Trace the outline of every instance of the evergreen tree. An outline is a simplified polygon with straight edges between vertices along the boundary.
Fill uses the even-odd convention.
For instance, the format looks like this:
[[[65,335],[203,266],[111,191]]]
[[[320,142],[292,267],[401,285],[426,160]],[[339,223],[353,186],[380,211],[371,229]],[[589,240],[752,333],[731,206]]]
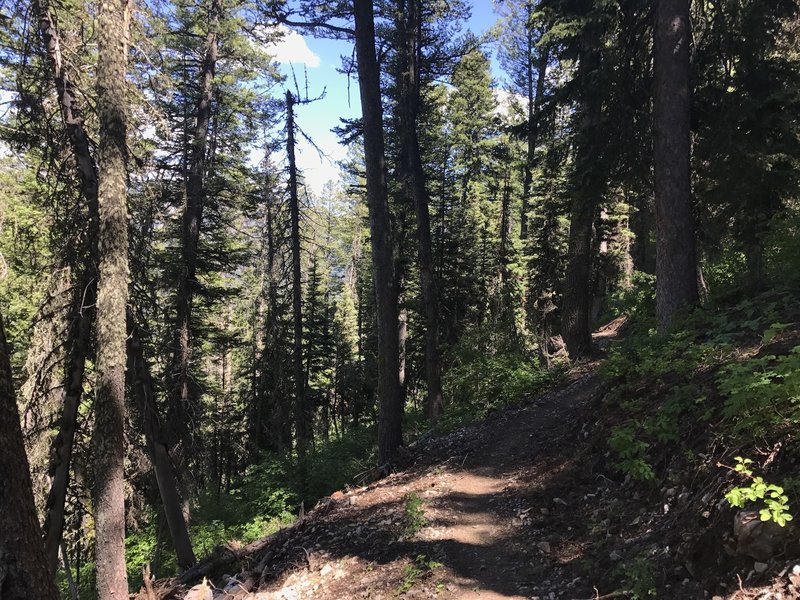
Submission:
[[[372,3],[364,0],[354,0],[355,39],[362,109],[367,190],[373,263],[373,277],[376,297],[378,341],[378,390],[380,401],[378,460],[380,466],[390,465],[402,443],[402,419],[403,409],[397,369],[399,362],[399,352],[396,328],[398,313],[392,231],[389,215],[380,86],[380,73],[375,54],[375,31]]]
[[[34,597],[49,600],[55,600],[58,596],[54,581],[46,564],[43,546],[39,542],[41,536],[36,514],[31,481],[20,422],[3,319],[0,315],[0,431],[4,441],[0,456],[0,473],[5,483],[0,490],[0,560],[3,566],[3,575],[0,587],[3,597],[12,600],[23,600]]]
[[[127,573],[125,561],[124,448],[124,425],[126,342],[126,307],[128,296],[127,173],[126,112],[127,28],[129,16],[126,3],[109,1],[100,3],[99,24],[97,88],[100,134],[98,167],[99,245],[101,260],[99,267],[97,328],[97,386],[95,408],[95,464],[93,498],[95,506],[97,582],[98,597],[104,600],[127,594]]]
[[[677,311],[698,301],[694,224],[692,209],[690,174],[690,66],[689,61],[691,32],[689,0],[659,0],[657,5],[654,44],[654,146],[656,221],[657,232],[656,295],[659,329],[665,331],[673,321]]]

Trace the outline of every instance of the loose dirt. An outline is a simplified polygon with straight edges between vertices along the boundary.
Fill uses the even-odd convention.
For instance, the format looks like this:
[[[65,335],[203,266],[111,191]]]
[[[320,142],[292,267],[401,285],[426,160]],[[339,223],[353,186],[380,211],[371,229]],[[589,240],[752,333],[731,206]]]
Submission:
[[[776,577],[780,565],[772,564],[767,572],[755,572],[752,562],[727,557],[722,547],[731,520],[721,499],[723,488],[716,484],[711,493],[696,482],[697,489],[683,493],[666,483],[646,493],[613,470],[607,448],[602,399],[605,389],[594,360],[574,368],[561,388],[514,408],[500,410],[483,421],[444,436],[427,438],[409,447],[403,469],[370,485],[338,491],[288,530],[274,536],[240,561],[241,573],[229,581],[224,593],[217,587],[213,598],[271,600],[387,598],[536,599],[603,600],[613,598],[726,599],[760,598],[778,600],[800,598],[800,568],[790,561]],[[614,340],[619,322],[596,333],[596,341],[602,346]]]

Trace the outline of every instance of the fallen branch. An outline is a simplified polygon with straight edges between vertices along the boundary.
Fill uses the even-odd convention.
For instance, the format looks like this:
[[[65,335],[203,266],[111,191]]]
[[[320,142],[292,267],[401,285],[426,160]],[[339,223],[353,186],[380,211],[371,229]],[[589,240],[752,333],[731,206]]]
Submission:
[[[574,599],[577,600],[611,600],[616,598],[629,597],[632,593],[627,590],[617,590],[607,594],[600,595],[597,587],[594,586],[595,596],[585,599]]]
[[[202,560],[179,576],[178,581],[182,584],[189,584],[222,568],[238,562],[247,557],[257,554],[276,541],[287,537],[302,521],[298,522],[275,533],[265,538],[258,540],[240,548],[232,548],[228,546],[218,547],[213,554]]]

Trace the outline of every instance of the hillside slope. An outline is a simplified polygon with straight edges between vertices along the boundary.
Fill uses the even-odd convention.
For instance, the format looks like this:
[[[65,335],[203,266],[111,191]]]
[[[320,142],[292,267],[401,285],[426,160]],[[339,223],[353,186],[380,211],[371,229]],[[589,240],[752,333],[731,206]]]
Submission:
[[[141,598],[333,599],[356,598],[456,598],[495,599],[712,598],[800,598],[800,562],[795,533],[787,527],[788,541],[768,557],[755,560],[731,548],[734,514],[722,496],[732,486],[725,469],[670,471],[648,486],[637,484],[614,468],[606,439],[621,417],[606,405],[610,386],[598,373],[599,360],[572,369],[563,387],[514,408],[498,411],[484,421],[444,436],[429,438],[411,447],[403,470],[370,485],[337,492],[289,528],[248,548],[226,548],[183,577],[183,583],[196,583],[205,571],[225,590],[203,583],[187,591],[178,581],[160,582],[140,594]],[[792,328],[776,343],[787,350],[797,343],[800,333]],[[710,465],[728,450],[706,448]],[[222,572],[226,569],[240,573],[231,579]],[[614,330],[598,333],[598,338],[614,335]]]

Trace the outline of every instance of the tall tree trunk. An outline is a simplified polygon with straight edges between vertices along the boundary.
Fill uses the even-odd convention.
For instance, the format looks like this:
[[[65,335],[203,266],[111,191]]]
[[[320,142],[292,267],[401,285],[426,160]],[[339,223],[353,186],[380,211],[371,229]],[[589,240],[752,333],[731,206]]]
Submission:
[[[100,258],[97,307],[97,340],[95,422],[94,488],[93,493],[96,541],[97,589],[100,600],[118,598],[128,595],[125,556],[124,447],[124,405],[126,350],[126,307],[128,296],[127,170],[126,159],[126,76],[129,6],[127,0],[102,0],[99,6],[98,28],[97,103],[100,123],[98,165],[99,175],[98,199],[100,214]]]
[[[196,120],[189,154],[185,186],[185,205],[183,214],[181,247],[182,268],[179,278],[178,286],[175,337],[173,341],[173,357],[169,373],[168,392],[170,396],[168,411],[168,421],[173,425],[175,439],[171,440],[177,447],[175,459],[180,474],[186,478],[186,467],[195,432],[191,429],[198,415],[197,397],[190,378],[190,369],[192,350],[192,313],[194,296],[197,285],[196,274],[198,263],[198,251],[206,188],[208,135],[212,112],[213,90],[218,52],[218,32],[222,9],[220,0],[211,0],[208,17],[208,26],[204,56],[199,75],[199,94],[196,111]]]
[[[128,336],[127,341],[127,371],[133,398],[142,417],[143,428],[167,522],[175,549],[178,563],[181,568],[187,569],[196,562],[182,509],[178,483],[165,441],[156,407],[154,388],[150,368],[145,358],[140,333],[132,314],[128,310],[127,319]]]
[[[378,387],[380,402],[378,430],[378,466],[390,465],[402,443],[402,422],[403,408],[398,377],[398,295],[394,274],[394,262],[391,223],[388,203],[379,68],[376,57],[373,7],[371,0],[354,0],[355,40],[363,121],[367,193],[373,263],[373,279],[375,288],[378,337]]]
[[[67,488],[69,484],[70,467],[78,417],[78,411],[83,392],[85,366],[91,339],[91,331],[94,320],[94,309],[97,281],[93,276],[85,285],[76,290],[73,301],[78,308],[77,314],[74,310],[66,344],[69,351],[65,372],[65,392],[59,431],[52,443],[49,469],[51,477],[51,484],[45,506],[44,531],[45,552],[49,571],[54,576],[58,566],[58,554],[63,534]]]
[[[400,23],[403,35],[403,57],[399,74],[401,78],[399,87],[401,95],[399,104],[400,116],[399,120],[401,152],[416,217],[421,299],[425,325],[425,366],[427,393],[426,410],[430,421],[435,422],[443,415],[444,405],[441,382],[441,363],[439,345],[439,300],[432,248],[432,240],[429,207],[430,203],[421,156],[418,132],[418,121],[420,102],[420,66],[419,62],[421,21],[419,0],[408,0],[407,7],[400,6]]]
[[[658,0],[654,38],[654,159],[657,251],[656,268],[656,308],[658,327],[662,332],[668,328],[679,310],[698,302],[696,267],[695,230],[692,209],[690,174],[690,56],[691,31],[689,0]]]
[[[599,40],[593,32],[585,36],[581,50],[577,78],[582,82],[581,99],[581,129],[578,135],[572,186],[573,199],[570,217],[567,264],[564,285],[564,294],[562,312],[562,335],[570,357],[576,359],[586,356],[591,352],[591,340],[590,317],[592,294],[590,283],[592,268],[592,232],[597,205],[605,190],[606,182],[603,167],[599,164],[602,147],[597,129],[601,116],[601,100],[589,83],[593,72],[600,68]]]
[[[48,600],[57,600],[59,596],[50,570],[47,565],[33,496],[32,485],[14,389],[13,380],[2,315],[0,315],[0,440],[0,519],[0,598],[7,600],[25,600],[33,598]]]
[[[83,392],[85,363],[89,354],[91,333],[94,321],[97,286],[97,244],[99,215],[98,206],[98,181],[96,164],[92,155],[77,95],[62,56],[59,32],[48,0],[38,0],[35,6],[38,14],[40,36],[51,68],[62,119],[75,163],[76,173],[82,194],[87,204],[89,259],[75,289],[66,346],[68,354],[65,372],[65,393],[59,433],[52,442],[50,468],[51,486],[46,503],[44,524],[45,550],[49,571],[54,575],[58,565],[58,554],[64,528],[64,512],[73,445],[77,423],[78,409]]]
[[[293,340],[293,367],[295,391],[295,410],[296,446],[301,469],[305,469],[306,456],[310,442],[310,429],[308,425],[308,414],[303,357],[303,330],[301,264],[301,252],[299,222],[300,218],[296,161],[295,154],[295,132],[294,109],[295,100],[291,92],[287,90],[286,97],[287,123],[287,150],[289,166],[289,186],[292,266],[292,295],[294,335]]]
[[[511,170],[507,169],[504,175],[501,194],[501,208],[498,252],[499,280],[497,316],[502,321],[513,324],[513,314],[511,310],[511,294],[510,281],[511,275],[509,267],[510,263],[510,212],[511,190]],[[507,160],[511,161],[510,156],[506,156]]]

